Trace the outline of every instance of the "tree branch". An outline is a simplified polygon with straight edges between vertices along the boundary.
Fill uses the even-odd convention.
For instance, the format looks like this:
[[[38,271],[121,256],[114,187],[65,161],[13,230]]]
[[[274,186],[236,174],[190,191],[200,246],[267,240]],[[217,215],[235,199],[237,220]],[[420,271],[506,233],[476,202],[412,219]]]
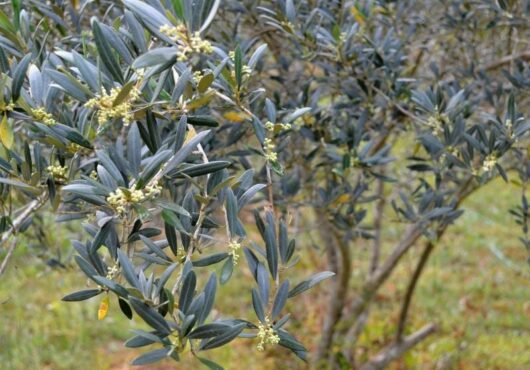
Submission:
[[[414,291],[420,276],[426,264],[426,263],[434,248],[434,243],[430,240],[426,245],[424,250],[419,260],[415,270],[408,285],[405,297],[404,298],[399,318],[398,326],[396,336],[396,341],[400,343],[403,339],[403,335],[410,305]]]
[[[12,234],[16,234],[20,227],[31,215],[34,212],[43,206],[48,198],[48,194],[45,192],[35,199],[29,203],[23,211],[13,220],[11,228],[4,232],[1,237],[0,246],[4,244],[8,240]]]
[[[482,68],[483,69],[489,71],[497,69],[502,67],[514,61],[519,59],[526,60],[530,60],[530,52],[525,52],[520,54],[510,55],[506,56],[496,61],[489,64]]]
[[[377,268],[365,284],[366,288],[377,290],[386,280],[398,263],[401,258],[417,240],[421,235],[421,228],[419,224],[414,224],[409,227],[400,243],[396,246],[390,255],[381,266]]]
[[[379,353],[369,361],[360,367],[360,370],[380,370],[386,368],[389,363],[401,357],[404,353],[417,344],[436,331],[437,327],[433,324],[429,324],[398,342],[394,342]]]
[[[352,367],[356,369],[355,362],[356,364],[355,353],[355,348],[357,341],[364,329],[367,323],[370,312],[370,305],[366,305],[366,306],[362,312],[357,318],[354,324],[350,328],[347,333],[343,342],[342,353]]]
[[[362,286],[360,294],[356,297],[344,316],[346,317],[341,324],[341,332],[347,332],[346,338],[343,342],[342,351],[345,355],[347,359],[354,359],[353,349],[351,348],[362,331],[366,323],[367,319],[369,305],[379,288],[391,274],[401,258],[416,241],[421,235],[421,229],[419,224],[413,224],[408,229],[398,245],[394,249],[390,256],[386,259],[385,263],[376,269],[369,277]]]
[[[328,244],[327,248],[332,248],[336,251],[335,255],[338,259],[339,264],[335,284],[332,290],[332,294],[322,329],[320,343],[315,356],[314,363],[318,366],[329,355],[334,333],[337,325],[342,315],[343,309],[346,299],[349,281],[351,276],[351,259],[349,245],[342,240],[339,235],[335,234],[328,220],[325,220],[321,229],[323,237],[328,239],[330,243]]]
[[[376,204],[375,211],[374,220],[374,236],[372,248],[372,255],[371,260],[370,273],[373,273],[377,268],[379,263],[381,246],[381,236],[382,222],[385,205],[386,201],[384,195],[384,182],[382,179],[378,179],[376,192],[379,199]]]
[[[0,266],[0,274],[1,276],[4,272],[7,266],[7,264],[12,255],[13,252],[17,244],[16,242],[16,238],[14,239],[13,239],[12,243],[8,250],[6,255]]]

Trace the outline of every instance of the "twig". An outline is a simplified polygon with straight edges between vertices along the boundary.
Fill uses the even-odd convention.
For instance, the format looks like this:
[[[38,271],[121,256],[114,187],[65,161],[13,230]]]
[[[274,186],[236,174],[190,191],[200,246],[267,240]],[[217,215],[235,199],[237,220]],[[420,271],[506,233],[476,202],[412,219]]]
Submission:
[[[359,337],[363,331],[368,321],[370,307],[371,306],[367,305],[362,313],[358,317],[354,325],[350,329],[347,334],[344,341],[348,345],[344,345],[342,351],[343,354],[350,364],[355,368],[356,359],[355,358],[355,348],[357,341]]]
[[[388,95],[378,88],[372,85],[371,88],[381,95],[391,104],[395,107],[403,114],[407,116],[413,120],[420,123],[424,123],[426,122],[415,115],[411,112],[402,107],[400,104],[391,99]]]
[[[9,260],[12,255],[15,248],[17,244],[16,241],[17,241],[15,237],[12,241],[12,243],[7,252],[6,256],[2,262],[2,263],[0,266],[0,275],[2,275],[6,268]]]
[[[48,197],[48,193],[44,193],[29,203],[26,207],[14,220],[11,227],[6,231],[2,235],[1,242],[0,240],[0,245],[2,245],[8,240],[11,235],[16,233],[22,224],[33,212],[37,210],[44,205]]]
[[[377,268],[379,263],[381,246],[381,234],[383,215],[385,206],[384,187],[384,182],[382,179],[378,179],[377,187],[376,191],[379,198],[376,205],[375,209],[374,222],[374,237],[372,247],[372,256],[371,260],[370,273],[373,273]]]
[[[526,60],[530,60],[530,52],[525,52],[520,54],[510,55],[506,56],[496,61],[489,64],[482,68],[483,69],[487,71],[489,71],[497,69],[503,67],[503,66],[512,62],[519,59]]]

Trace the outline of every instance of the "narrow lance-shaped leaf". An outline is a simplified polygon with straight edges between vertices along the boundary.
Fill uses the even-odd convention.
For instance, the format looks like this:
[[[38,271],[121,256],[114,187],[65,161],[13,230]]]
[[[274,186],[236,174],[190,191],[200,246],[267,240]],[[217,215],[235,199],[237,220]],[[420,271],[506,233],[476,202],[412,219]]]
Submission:
[[[132,307],[145,322],[155,329],[161,333],[166,335],[170,333],[171,331],[167,323],[163,317],[157,312],[137,298],[130,296],[129,301]]]
[[[167,268],[161,276],[157,284],[158,288],[158,291],[159,295],[162,290],[163,290],[164,286],[167,282],[171,276],[172,274],[178,266],[178,264],[174,263]]]
[[[100,246],[104,244],[107,237],[108,236],[113,225],[112,219],[109,219],[101,228],[96,235],[92,243],[91,250],[94,252],[98,250]]]
[[[196,149],[197,145],[210,133],[210,129],[199,133],[195,136],[178,151],[167,163],[162,171],[162,175],[166,174],[173,169],[187,158],[192,151]]]
[[[227,220],[231,238],[236,235],[237,229],[237,220],[238,222],[237,215],[239,210],[237,204],[237,200],[231,188],[226,188],[226,206]]]
[[[229,330],[225,332],[225,333],[210,340],[201,344],[199,348],[201,350],[206,350],[210,349],[217,348],[227,343],[228,343],[234,339],[242,332],[246,325],[244,322],[240,324],[236,325]]]
[[[288,297],[289,285],[289,280],[285,280],[280,286],[276,295],[273,305],[271,316],[271,320],[273,320],[278,316],[285,305],[286,302]]]
[[[194,272],[190,271],[186,276],[184,280],[180,294],[179,301],[179,308],[182,312],[187,313],[189,307],[192,301],[196,286],[196,277]]]
[[[220,281],[221,284],[225,284],[231,278],[233,271],[234,265],[233,258],[231,255],[225,262],[221,270]]]
[[[256,269],[256,280],[261,296],[262,302],[268,302],[269,298],[270,288],[270,280],[269,275],[265,266],[261,262],[257,262]]]
[[[230,166],[232,163],[228,161],[211,161],[211,162],[193,165],[183,169],[178,174],[183,174],[190,177],[195,177],[204,175],[219,171]]]
[[[167,357],[170,350],[171,349],[164,348],[163,349],[159,349],[148,352],[138,357],[134,360],[133,359],[132,365],[145,365],[153,363],[161,360]]]
[[[31,60],[31,54],[27,54],[22,59],[17,66],[13,74],[12,83],[12,100],[17,101],[20,95],[20,93],[26,74],[28,68]]]
[[[14,134],[13,129],[7,118],[7,114],[4,114],[0,124],[0,140],[4,146],[8,149],[11,149],[13,145],[14,141]]]
[[[201,32],[201,33],[206,30],[215,17],[216,14],[218,9],[221,2],[221,0],[214,0],[214,1],[210,8],[208,15],[203,21],[201,26],[200,27],[199,32]]]
[[[226,252],[218,252],[220,253],[215,253],[201,258],[197,260],[192,261],[194,267],[203,267],[218,263],[222,261],[228,257],[230,255]]]
[[[108,31],[103,29],[102,28],[94,17],[91,21],[94,38],[100,57],[103,63],[113,77],[119,82],[123,84],[124,80],[118,61],[115,57],[111,48],[107,40],[109,37],[104,33]]]
[[[104,291],[100,289],[87,289],[89,290],[84,290],[73,293],[70,294],[62,298],[63,301],[83,301],[98,295],[102,293]]]
[[[242,53],[240,46],[238,45],[235,50],[234,59],[235,78],[236,78],[237,89],[240,90],[242,83],[243,70]]]
[[[163,47],[148,51],[148,52],[141,55],[133,61],[132,67],[135,69],[150,67],[167,63],[171,61],[175,61],[176,63],[178,53],[177,49],[173,47]]]
[[[329,271],[326,271],[315,274],[309,278],[303,281],[290,290],[288,297],[291,298],[309,289],[320,282],[335,275],[335,273]]]
[[[252,289],[252,301],[254,310],[259,320],[263,323],[266,321],[265,316],[264,306],[259,294],[256,290],[257,289]]]
[[[217,285],[217,278],[215,273],[212,273],[204,289],[204,294],[205,298],[202,311],[199,315],[198,320],[199,324],[201,324],[205,321],[213,307],[215,300]]]
[[[219,323],[209,323],[211,324],[206,324],[198,327],[191,332],[188,336],[188,338],[193,339],[203,339],[215,337],[223,334],[231,329],[230,325]]]
[[[118,250],[117,253],[120,264],[122,268],[123,274],[128,283],[135,288],[139,288],[140,286],[138,278],[133,266],[127,255],[122,250]]]
[[[264,235],[266,247],[266,256],[269,268],[273,279],[276,279],[278,268],[278,251],[276,239],[275,226],[274,219],[272,213],[268,211],[267,216],[267,224],[265,227],[265,231]]]

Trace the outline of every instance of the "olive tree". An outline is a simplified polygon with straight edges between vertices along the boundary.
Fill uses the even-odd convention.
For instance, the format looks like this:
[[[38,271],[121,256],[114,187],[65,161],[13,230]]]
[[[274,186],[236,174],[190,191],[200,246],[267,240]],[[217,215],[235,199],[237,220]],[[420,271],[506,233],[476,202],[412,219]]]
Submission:
[[[93,285],[64,297],[65,302],[100,298],[99,319],[106,317],[110,299],[116,300],[125,317],[139,316],[152,330],[136,330],[126,347],[154,347],[133,362],[141,365],[190,353],[212,369],[219,367],[200,352],[222,346],[237,338],[255,338],[257,350],[279,344],[317,368],[382,369],[436,330],[435,322],[413,331],[407,325],[412,298],[425,265],[440,240],[462,213],[465,199],[492,180],[519,172],[523,191],[522,206],[513,211],[526,236],[528,208],[524,191],[528,176],[527,132],[530,126],[518,108],[527,105],[530,74],[527,61],[528,3],[512,1],[452,1],[210,0],[150,0],[45,2],[13,0],[10,9],[0,11],[0,172],[2,246],[8,248],[0,272],[5,268],[20,232],[31,230],[32,216],[40,211],[55,212],[56,222],[82,225],[86,236],[72,242],[76,264]],[[357,346],[379,291],[415,245],[421,250],[399,306],[395,339],[362,355]],[[288,327],[287,301],[329,277],[319,340],[312,357]],[[254,279],[248,297],[256,317],[235,319],[230,312],[212,315],[218,284],[229,284],[235,268],[246,268]],[[316,270],[312,276],[300,276],[297,262],[307,257],[306,237],[296,230],[301,223],[317,232],[329,271]],[[399,238],[389,243],[384,234],[390,226],[399,230]],[[367,248],[370,257],[356,262],[353,250]]]

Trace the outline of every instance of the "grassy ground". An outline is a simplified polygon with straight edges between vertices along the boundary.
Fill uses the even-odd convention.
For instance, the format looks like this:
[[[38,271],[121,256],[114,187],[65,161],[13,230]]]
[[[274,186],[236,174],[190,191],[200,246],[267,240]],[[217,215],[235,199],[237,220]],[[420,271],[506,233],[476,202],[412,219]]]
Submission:
[[[465,204],[467,212],[446,235],[442,244],[438,246],[420,283],[413,303],[411,329],[433,320],[439,324],[439,332],[413,350],[400,362],[393,365],[397,369],[530,369],[530,293],[530,268],[524,265],[525,253],[517,241],[517,231],[506,210],[518,200],[517,190],[498,181],[474,196]],[[128,364],[138,353],[123,348],[122,343],[138,325],[123,318],[118,313],[117,302],[111,302],[110,315],[103,321],[96,320],[98,299],[82,303],[61,303],[60,298],[66,294],[79,289],[85,281],[75,269],[53,269],[20,247],[0,283],[0,368],[8,370],[31,369],[129,369]],[[414,251],[379,296],[366,332],[360,342],[368,348],[381,345],[378,340],[392,337],[397,315],[396,301],[403,294],[405,278],[413,268],[418,251]],[[281,350],[258,353],[253,342],[238,339],[229,347],[215,350],[207,355],[231,369],[305,368]],[[319,324],[319,315],[326,297],[321,286],[290,305],[295,314],[294,331],[311,348],[315,347]],[[248,273],[243,269],[236,272],[229,285],[221,287],[219,301],[224,312],[239,311],[243,316],[250,317]],[[490,250],[491,245],[497,247],[529,273],[519,274],[499,261]],[[148,369],[197,368],[197,362],[188,362],[178,366],[169,361]],[[392,239],[392,229],[386,237]],[[233,298],[241,296],[243,301]],[[62,239],[60,234],[54,240]]]

